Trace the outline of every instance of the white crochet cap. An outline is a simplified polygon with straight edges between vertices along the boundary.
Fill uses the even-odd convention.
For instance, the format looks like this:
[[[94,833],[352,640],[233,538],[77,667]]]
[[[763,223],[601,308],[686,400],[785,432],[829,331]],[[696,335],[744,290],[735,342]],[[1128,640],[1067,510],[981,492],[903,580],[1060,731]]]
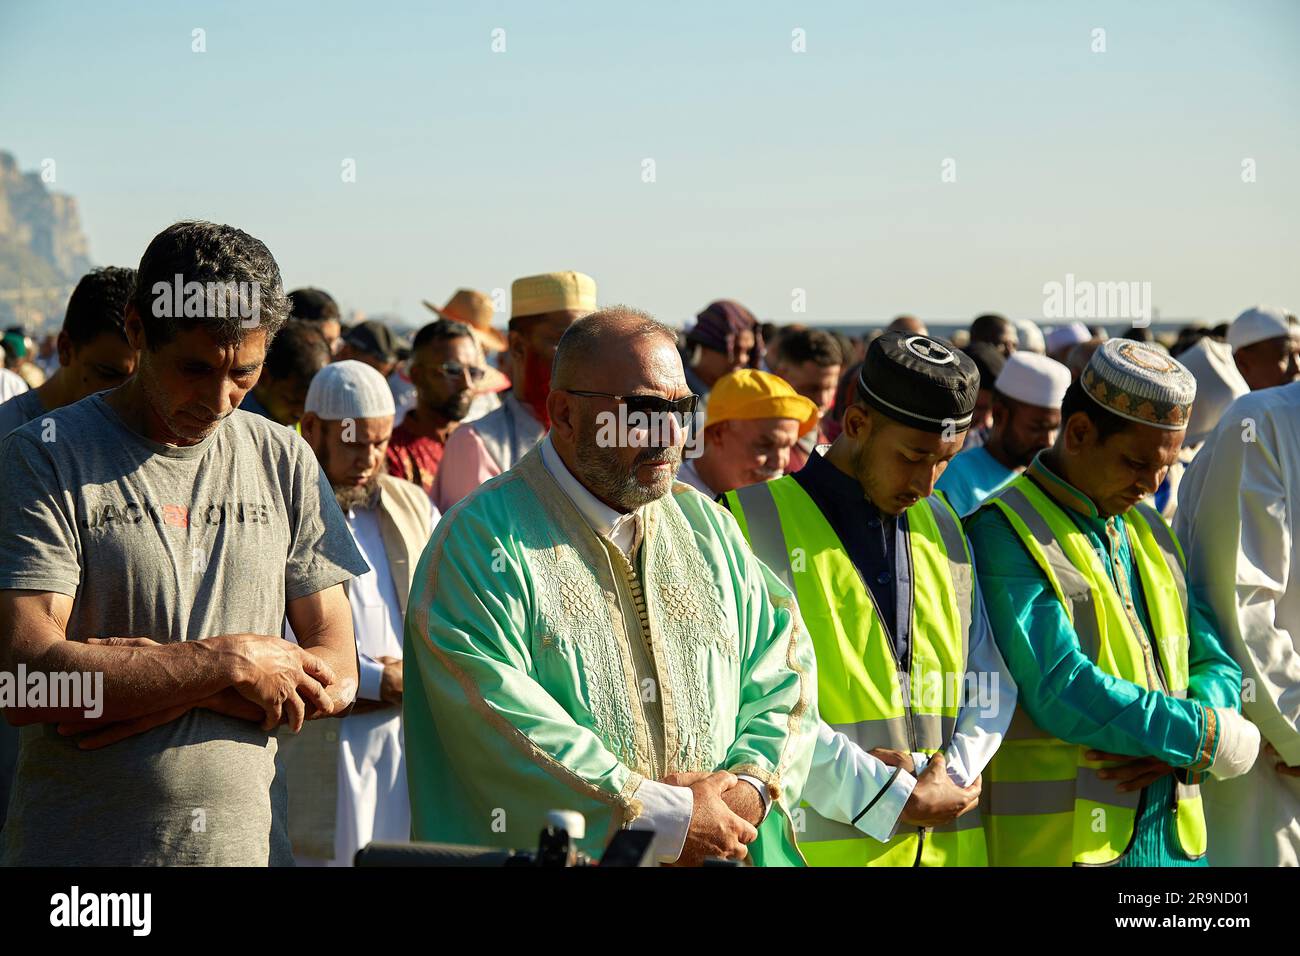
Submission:
[[[1046,337],[1045,344],[1048,353],[1054,353],[1085,341],[1089,340],[1092,336],[1087,326],[1080,322],[1075,321],[1051,331]]]
[[[1235,350],[1270,339],[1298,335],[1297,328],[1283,311],[1268,306],[1258,305],[1245,311],[1238,316],[1229,327],[1227,334],[1227,342]]]
[[[1008,358],[995,383],[995,390],[1012,399],[1032,406],[1059,409],[1072,379],[1070,371],[1066,366],[1045,356],[1017,351]]]
[[[387,417],[395,416],[395,407],[391,389],[382,375],[368,364],[355,360],[346,360],[327,365],[312,378],[303,411],[315,413],[320,419],[330,421]]]

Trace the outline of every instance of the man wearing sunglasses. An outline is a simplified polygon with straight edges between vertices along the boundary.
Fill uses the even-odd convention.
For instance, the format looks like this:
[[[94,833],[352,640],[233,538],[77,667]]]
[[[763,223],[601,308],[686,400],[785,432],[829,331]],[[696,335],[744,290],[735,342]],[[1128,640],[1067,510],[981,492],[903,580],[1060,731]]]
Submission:
[[[791,812],[811,762],[817,727],[813,650],[788,593],[758,562],[726,510],[675,478],[686,437],[683,426],[698,402],[687,386],[673,331],[636,310],[615,307],[575,322],[559,343],[548,402],[550,434],[509,471],[473,492],[440,523],[417,569],[405,632],[405,713],[414,839],[512,848],[532,843],[550,808],[579,810],[589,821],[581,849],[596,855],[618,828],[653,829],[652,855],[658,863],[696,864],[715,856],[772,865],[800,864]]]
[[[509,469],[539,442],[550,426],[547,409],[552,364],[559,339],[574,321],[596,309],[596,286],[594,280],[581,272],[566,271],[515,279],[511,289],[511,317],[508,327],[508,368],[512,383],[510,391],[502,393],[501,407],[468,424],[449,440],[445,465],[440,471],[434,491],[435,503],[443,513],[487,480]]]
[[[418,484],[432,497],[435,481],[449,438],[468,414],[475,395],[475,388],[486,375],[481,348],[468,325],[441,318],[420,328],[413,343],[410,376],[416,390],[416,404],[393,431],[387,454],[387,473]]]

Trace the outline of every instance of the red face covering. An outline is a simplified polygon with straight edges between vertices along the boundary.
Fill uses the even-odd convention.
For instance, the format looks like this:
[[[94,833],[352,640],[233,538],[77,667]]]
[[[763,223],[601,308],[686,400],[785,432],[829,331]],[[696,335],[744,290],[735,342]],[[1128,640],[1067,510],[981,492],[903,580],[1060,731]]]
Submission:
[[[525,346],[524,367],[524,384],[522,402],[549,431],[550,422],[546,404],[550,388],[551,365],[543,359],[540,354]]]

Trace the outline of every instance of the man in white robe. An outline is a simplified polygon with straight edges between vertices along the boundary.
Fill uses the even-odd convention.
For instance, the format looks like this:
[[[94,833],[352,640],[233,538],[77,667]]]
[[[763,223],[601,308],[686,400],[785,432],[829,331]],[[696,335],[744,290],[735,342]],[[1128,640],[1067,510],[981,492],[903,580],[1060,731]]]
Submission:
[[[438,515],[420,486],[385,473],[385,456],[396,410],[391,391],[380,373],[362,362],[344,361],[331,364],[314,377],[306,399],[302,433],[325,471],[357,546],[371,569],[349,581],[347,588],[357,646],[359,683],[356,707],[350,715],[286,741],[281,748],[279,765],[289,789],[288,827],[297,865],[351,866],[357,852],[372,841],[407,842],[411,829],[401,710],[403,690],[402,626],[414,568]]]
[[[1188,558],[1189,581],[1204,595],[1243,674],[1242,710],[1258,727],[1266,743],[1252,771],[1235,779],[1207,781],[1202,787],[1208,829],[1210,865],[1300,865],[1300,563],[1300,539],[1294,531],[1300,508],[1300,382],[1251,392],[1231,404],[1183,477],[1175,529]]]

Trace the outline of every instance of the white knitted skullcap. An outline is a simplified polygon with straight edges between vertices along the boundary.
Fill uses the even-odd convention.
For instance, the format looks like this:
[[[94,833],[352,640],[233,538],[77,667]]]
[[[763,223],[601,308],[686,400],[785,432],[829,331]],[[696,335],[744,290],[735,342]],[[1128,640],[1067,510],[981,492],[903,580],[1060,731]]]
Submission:
[[[395,415],[395,407],[391,389],[383,376],[368,364],[355,360],[346,360],[327,365],[312,378],[303,411],[315,413],[320,419],[330,421],[387,417]]]
[[[1008,358],[994,385],[996,391],[1014,400],[1037,407],[1059,409],[1072,379],[1069,369],[1059,362],[1042,355],[1017,351]]]
[[[1269,339],[1296,335],[1300,332],[1283,311],[1268,306],[1260,305],[1246,310],[1237,317],[1229,327],[1227,334],[1227,341],[1234,350],[1246,347]]]
[[[1053,353],[1088,340],[1092,337],[1088,327],[1081,322],[1075,321],[1063,326],[1059,327],[1050,332],[1046,337],[1045,344],[1048,353]]]

